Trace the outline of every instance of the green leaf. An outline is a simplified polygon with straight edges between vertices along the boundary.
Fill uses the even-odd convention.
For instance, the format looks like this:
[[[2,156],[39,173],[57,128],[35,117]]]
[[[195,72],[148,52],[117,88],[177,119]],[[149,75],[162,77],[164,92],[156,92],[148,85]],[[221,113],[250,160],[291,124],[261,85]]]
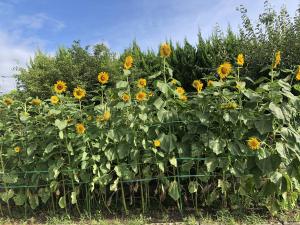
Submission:
[[[177,181],[174,180],[172,183],[171,181],[168,191],[169,196],[170,196],[176,201],[178,200],[180,196],[179,191],[179,189]]]
[[[62,120],[56,119],[55,122],[55,126],[59,128],[58,129],[61,131],[64,130],[67,126],[68,123],[67,120]]]
[[[148,78],[149,80],[154,79],[160,76],[161,75],[161,71],[158,72],[150,76],[148,76]]]
[[[276,142],[276,150],[281,157],[282,158],[287,159],[286,150],[284,144],[281,142]]]
[[[118,178],[113,182],[114,183],[110,185],[110,191],[115,191],[113,192],[117,191],[119,180],[119,178]]]
[[[122,88],[126,88],[128,86],[128,82],[126,81],[118,81],[116,84],[116,88],[118,89]]]
[[[77,203],[77,199],[76,192],[73,191],[71,194],[71,202],[72,204],[76,204]]]
[[[164,102],[162,98],[160,97],[159,97],[154,101],[153,105],[159,110],[164,104]]]
[[[177,159],[175,157],[171,157],[173,158],[169,159],[170,164],[174,166],[175,167],[177,167]]]
[[[38,195],[41,199],[44,204],[46,204],[50,197],[50,190],[47,188],[40,188],[38,191]]]
[[[59,138],[62,140],[64,137],[63,131],[59,131]]]
[[[18,176],[15,174],[4,173],[2,176],[2,179],[3,183],[9,184],[16,183],[17,183],[18,179]]]
[[[39,204],[39,200],[38,195],[30,193],[29,192],[28,197],[29,203],[31,208],[33,209],[37,208]]]
[[[213,172],[218,165],[218,163],[216,159],[217,158],[206,158],[205,160],[205,164],[207,168],[208,173],[209,172]]]
[[[284,118],[284,116],[280,107],[279,107],[272,102],[269,104],[269,108],[274,116],[278,119],[279,119],[283,120]]]
[[[146,121],[147,119],[147,114],[145,113],[141,113],[138,115],[139,117],[142,121]]]
[[[209,140],[209,146],[213,151],[216,155],[218,155],[222,153],[223,151],[224,153],[224,149],[226,145],[226,144],[225,140],[217,138]]]
[[[176,143],[177,139],[175,135],[173,134],[163,134],[161,137],[161,149],[165,150],[165,151],[169,152],[173,151],[176,147]]]
[[[21,206],[25,204],[26,200],[26,195],[24,193],[20,192],[21,193],[17,193],[13,198],[14,201],[17,206]]]
[[[117,154],[118,152],[119,159],[123,159],[128,156],[129,152],[131,148],[131,146],[126,142],[120,142],[117,147]]]
[[[14,191],[12,189],[8,189],[10,190],[0,193],[1,197],[2,200],[7,203],[9,200],[10,199],[14,196]]]
[[[255,125],[256,129],[260,132],[259,133],[263,135],[264,134],[272,131],[273,129],[272,124],[272,120],[268,119],[265,118],[265,119],[255,121]]]
[[[188,189],[191,194],[194,193],[196,193],[198,189],[198,182],[194,181],[191,181],[188,186]]]
[[[65,208],[66,206],[66,198],[67,197],[64,196],[60,197],[59,202],[60,209],[61,208]]]

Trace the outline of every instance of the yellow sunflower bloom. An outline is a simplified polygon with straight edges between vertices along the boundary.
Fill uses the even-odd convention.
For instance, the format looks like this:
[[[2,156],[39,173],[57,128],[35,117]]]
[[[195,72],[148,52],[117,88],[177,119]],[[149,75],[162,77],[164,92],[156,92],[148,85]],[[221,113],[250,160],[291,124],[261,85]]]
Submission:
[[[50,99],[52,104],[56,104],[60,101],[59,100],[58,96],[51,96],[51,98]]]
[[[9,98],[5,98],[4,97],[3,102],[6,106],[9,106],[13,104],[13,99]]]
[[[175,85],[177,84],[177,80],[176,79],[172,79],[171,82],[174,86]]]
[[[184,88],[180,87],[178,87],[177,86],[176,91],[178,95],[183,95],[185,92]]]
[[[108,121],[111,117],[111,113],[109,111],[105,111],[102,117],[103,122],[104,121]]]
[[[142,78],[140,78],[137,83],[138,88],[142,88],[146,87],[147,83],[146,79]]]
[[[160,56],[163,57],[169,57],[171,54],[171,49],[169,44],[165,43],[161,45],[160,50]]]
[[[203,85],[203,83],[199,80],[194,80],[192,84],[192,86],[196,89],[198,93],[202,91]]]
[[[86,96],[86,91],[83,89],[79,87],[75,88],[74,87],[73,93],[74,97],[79,100],[80,100]]]
[[[136,100],[139,102],[146,100],[147,94],[145,92],[141,91],[137,93],[136,96]]]
[[[298,69],[296,75],[296,80],[299,81],[300,81],[300,66],[299,64]]]
[[[181,95],[180,94],[179,99],[183,101],[187,101],[187,99],[188,99],[186,95]]]
[[[236,61],[237,65],[242,66],[244,65],[244,56],[241,52],[240,54],[238,54]]]
[[[32,100],[31,103],[32,105],[39,106],[41,104],[41,100],[38,98],[36,98]]]
[[[67,90],[67,86],[65,82],[60,80],[55,83],[57,84],[54,84],[54,91],[59,94],[60,94],[66,91]]]
[[[248,139],[247,142],[248,147],[252,150],[258,150],[260,148],[261,144],[260,140],[255,137],[252,137]]]
[[[124,102],[128,102],[130,100],[130,96],[126,93],[123,93],[122,98],[122,99]]]
[[[109,74],[106,72],[100,72],[98,75],[98,80],[102,85],[108,83],[109,78]]]
[[[21,148],[20,146],[16,146],[14,149],[14,150],[16,153],[20,153],[22,149]]]
[[[84,134],[86,129],[84,125],[81,123],[77,123],[75,127],[76,127],[76,130],[77,134]]]
[[[281,52],[279,51],[277,51],[275,55],[275,59],[273,63],[273,69],[278,68],[276,67],[280,64],[281,58]]]
[[[127,56],[125,59],[124,65],[124,69],[128,70],[132,67],[133,61],[133,57],[131,56]]]
[[[231,73],[232,69],[232,65],[228,62],[226,62],[222,64],[218,67],[217,72],[220,77],[221,80],[222,78],[222,80],[226,78],[227,78],[227,76]]]
[[[153,141],[154,148],[155,147],[157,148],[160,147],[161,143],[160,140],[157,139]]]
[[[148,93],[148,95],[149,97],[153,97],[154,95],[154,93],[152,91]]]

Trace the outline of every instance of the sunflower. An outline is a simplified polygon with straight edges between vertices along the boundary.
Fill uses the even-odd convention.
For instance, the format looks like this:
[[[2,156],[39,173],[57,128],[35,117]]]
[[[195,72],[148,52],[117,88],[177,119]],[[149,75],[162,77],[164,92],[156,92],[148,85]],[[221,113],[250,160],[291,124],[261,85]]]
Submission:
[[[66,91],[67,90],[67,86],[65,82],[60,80],[55,83],[57,84],[54,84],[54,91],[59,94],[60,94]]]
[[[32,100],[31,103],[32,105],[39,106],[41,104],[41,100],[38,98],[36,98]]]
[[[13,104],[13,99],[9,98],[4,98],[3,103],[7,106],[9,106]]]
[[[128,102],[130,100],[130,96],[126,93],[123,93],[122,98],[122,99],[124,102]]]
[[[300,66],[299,64],[298,69],[296,75],[296,80],[299,81],[300,81]]]
[[[92,121],[93,117],[94,116],[88,115],[87,118],[88,121]]]
[[[209,87],[213,87],[214,81],[210,80],[207,81],[207,86]]]
[[[278,50],[275,54],[275,59],[273,63],[273,69],[278,68],[276,67],[280,64],[281,58],[281,52],[279,51]]]
[[[109,78],[109,74],[106,72],[100,72],[98,75],[98,80],[102,85],[108,83]]]
[[[140,78],[137,83],[138,88],[144,88],[147,84],[147,83],[146,79],[142,78]]]
[[[159,148],[161,144],[160,140],[157,139],[153,141],[153,143],[154,147]]]
[[[77,134],[84,134],[86,129],[82,123],[77,123],[76,126],[76,130]]]
[[[50,99],[52,104],[57,104],[59,102],[59,98],[56,96],[51,96],[51,98]]]
[[[146,100],[147,94],[145,92],[141,91],[137,93],[136,96],[136,100],[140,102]]]
[[[192,84],[192,86],[196,89],[198,93],[202,91],[203,85],[203,83],[199,80],[194,80]]]
[[[171,82],[174,86],[175,85],[179,82],[175,79],[172,79]]]
[[[186,95],[180,95],[179,99],[183,101],[187,101],[187,99],[188,99]]]
[[[129,57],[128,55],[125,59],[124,65],[124,69],[128,70],[132,67],[133,61],[133,57],[129,55]]]
[[[20,146],[16,146],[14,149],[14,150],[16,153],[20,153],[22,149],[21,148]]]
[[[161,45],[160,50],[160,56],[163,57],[169,57],[171,54],[171,50],[170,45],[169,45],[166,43],[165,43]]]
[[[232,69],[232,65],[228,62],[225,62],[219,66],[217,70],[217,72],[220,77],[220,79],[224,79],[231,73]]]
[[[152,91],[148,93],[148,95],[149,97],[153,97],[154,95],[154,93]]]
[[[75,88],[74,87],[73,93],[74,97],[79,100],[80,100],[84,97],[86,96],[86,91],[83,89],[79,87]]]
[[[105,111],[102,117],[102,121],[108,121],[111,117],[111,113],[109,111]]]
[[[183,95],[185,92],[184,88],[180,87],[178,87],[177,86],[176,91],[178,95]]]
[[[236,61],[237,65],[242,66],[244,65],[244,56],[241,52],[240,54],[238,54]]]
[[[260,148],[261,144],[260,140],[255,137],[252,137],[248,139],[247,142],[248,147],[252,150],[258,150]]]

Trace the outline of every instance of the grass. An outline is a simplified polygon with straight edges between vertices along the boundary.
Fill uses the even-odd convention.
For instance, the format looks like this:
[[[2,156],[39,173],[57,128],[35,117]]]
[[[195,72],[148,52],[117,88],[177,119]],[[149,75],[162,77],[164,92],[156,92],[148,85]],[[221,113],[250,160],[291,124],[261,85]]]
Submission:
[[[160,223],[175,224],[175,222],[182,222],[179,224],[194,225],[234,225],[248,225],[273,224],[282,224],[287,221],[300,222],[300,208],[295,209],[295,210],[279,214],[275,217],[271,217],[269,214],[260,212],[246,212],[223,210],[215,212],[201,212],[197,215],[193,214],[185,215],[183,218],[173,213],[168,213],[156,212],[156,214],[144,216],[140,215],[134,215],[127,217],[123,217],[120,215],[107,217],[99,213],[94,214],[91,219],[83,215],[81,218],[71,218],[65,215],[45,216],[41,214],[27,219],[20,219],[0,218],[0,224],[7,225],[37,225],[41,224],[50,225],[123,225],[142,225],[154,223]]]

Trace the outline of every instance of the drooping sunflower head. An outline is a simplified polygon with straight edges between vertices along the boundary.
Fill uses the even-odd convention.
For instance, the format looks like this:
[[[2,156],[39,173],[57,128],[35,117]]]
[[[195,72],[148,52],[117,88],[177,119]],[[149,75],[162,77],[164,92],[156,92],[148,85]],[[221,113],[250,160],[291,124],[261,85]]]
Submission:
[[[84,125],[85,124],[79,123],[78,123],[75,125],[77,134],[84,134],[86,129]]]
[[[106,72],[100,72],[98,75],[98,80],[102,85],[108,83],[109,78],[109,74]]]
[[[79,100],[80,100],[86,96],[86,91],[83,89],[79,87],[75,88],[74,87],[73,93],[74,97]]]
[[[175,79],[172,79],[171,82],[174,86],[175,85],[179,82]]]
[[[55,105],[56,103],[57,105],[59,101],[59,97],[57,96],[51,96],[50,101],[51,99],[51,103]]]
[[[3,102],[6,106],[9,106],[13,104],[13,99],[11,98],[5,98],[4,97]]]
[[[199,80],[194,80],[192,84],[192,86],[196,89],[198,93],[202,91],[203,85],[203,83]]]
[[[132,67],[133,61],[133,57],[130,55],[126,57],[124,63],[124,69],[128,70]]]
[[[244,56],[241,52],[240,54],[238,54],[236,61],[237,65],[242,66],[244,65]]]
[[[220,79],[224,79],[228,77],[227,76],[231,73],[232,69],[232,65],[228,62],[226,62],[222,64],[218,67],[217,72],[220,78]]]
[[[22,149],[21,148],[20,146],[16,146],[14,149],[14,150],[16,153],[20,153]]]
[[[160,140],[157,139],[153,141],[153,144],[155,148],[159,148],[161,144]]]
[[[66,91],[67,90],[67,86],[65,82],[60,80],[55,83],[57,84],[54,84],[54,91],[59,94],[60,94]]]
[[[186,100],[187,102],[187,98],[188,99],[186,95],[182,94],[184,95],[180,95],[179,98],[181,100],[185,102]]]
[[[140,78],[137,83],[138,88],[142,88],[146,87],[147,83],[146,79],[142,78]]]
[[[278,50],[275,54],[275,58],[273,64],[273,69],[277,68],[278,64],[279,65],[281,61],[281,52],[279,51]]]
[[[103,122],[104,121],[108,121],[111,117],[111,113],[109,111],[105,111],[102,117]]]
[[[248,139],[247,142],[248,147],[252,150],[258,150],[260,148],[261,144],[260,140],[259,139],[255,137],[252,137]]]
[[[129,94],[125,93],[122,94],[122,99],[124,102],[128,102],[130,99],[130,98]]]
[[[169,57],[171,54],[171,48],[169,44],[165,43],[161,45],[160,50],[160,56],[163,57]]]
[[[34,98],[36,99],[32,99],[31,104],[37,106],[41,105],[41,100],[38,98]]]
[[[210,80],[207,81],[207,86],[209,87],[213,87],[214,81]]]
[[[145,92],[141,91],[137,93],[136,96],[136,100],[139,102],[145,101],[147,96],[147,94]]]
[[[300,66],[299,64],[296,75],[296,80],[299,81],[300,81]]]
[[[184,88],[180,87],[177,87],[176,89],[176,93],[179,95],[183,95],[185,92]]]

